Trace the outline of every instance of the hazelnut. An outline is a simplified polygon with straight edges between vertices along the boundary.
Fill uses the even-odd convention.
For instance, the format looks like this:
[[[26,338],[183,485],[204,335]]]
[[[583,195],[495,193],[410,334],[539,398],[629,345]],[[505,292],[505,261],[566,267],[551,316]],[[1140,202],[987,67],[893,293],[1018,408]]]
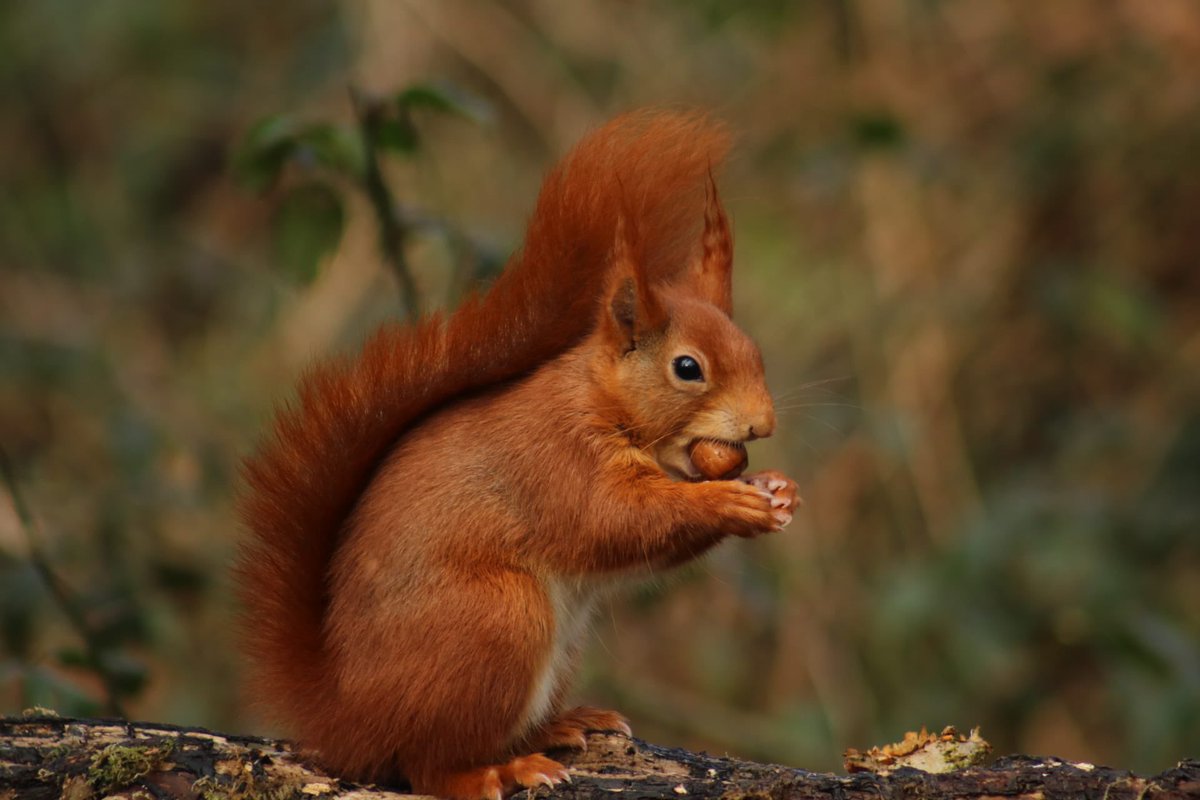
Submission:
[[[690,448],[690,456],[692,463],[706,480],[729,480],[738,477],[747,465],[747,455],[743,444],[703,439],[693,443]]]

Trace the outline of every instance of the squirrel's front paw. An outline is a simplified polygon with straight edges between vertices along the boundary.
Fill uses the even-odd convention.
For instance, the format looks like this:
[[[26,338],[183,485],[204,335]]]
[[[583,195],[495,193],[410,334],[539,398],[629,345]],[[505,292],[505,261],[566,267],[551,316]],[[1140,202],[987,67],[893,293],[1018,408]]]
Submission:
[[[768,490],[741,480],[705,482],[693,485],[705,493],[705,498],[714,515],[722,519],[722,529],[728,533],[744,537],[749,537],[782,529],[782,519],[777,510],[771,507],[775,496]]]
[[[790,523],[797,507],[803,502],[799,496],[797,484],[781,472],[774,470],[768,470],[741,477],[741,480],[771,495],[771,506],[775,517],[779,522],[781,529]]]

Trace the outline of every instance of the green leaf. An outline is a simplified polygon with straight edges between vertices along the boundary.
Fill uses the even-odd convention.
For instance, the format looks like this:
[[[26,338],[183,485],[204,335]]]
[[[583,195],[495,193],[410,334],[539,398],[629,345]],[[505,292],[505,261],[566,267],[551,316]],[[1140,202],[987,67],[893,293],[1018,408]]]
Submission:
[[[119,652],[110,652],[103,654],[101,668],[108,677],[116,691],[123,696],[130,696],[138,694],[144,687],[148,680],[148,672],[145,666],[139,661],[126,654]]]
[[[344,224],[344,213],[340,199],[328,186],[318,183],[310,183],[292,189],[283,198],[276,212],[274,223],[275,253],[280,265],[292,279],[301,284],[308,284],[317,276],[320,263],[338,247]]]
[[[353,132],[343,127],[329,124],[315,124],[304,129],[295,136],[296,146],[294,157],[302,163],[311,162],[354,177],[361,176],[364,166],[364,154],[361,139]]]
[[[234,155],[232,164],[235,176],[244,184],[257,191],[264,190],[276,182],[285,165],[291,161],[308,168],[319,166],[353,176],[362,175],[364,160],[362,143],[357,135],[343,127],[326,123],[317,123],[301,127],[292,118],[282,115],[273,115],[262,120],[253,127]]]
[[[27,562],[0,563],[0,643],[6,651],[21,659],[28,657],[36,631],[36,617],[44,595],[43,584],[35,569]]]
[[[91,660],[87,653],[78,647],[73,646],[63,648],[58,651],[57,656],[58,661],[62,666],[91,669],[92,665]]]
[[[463,117],[480,124],[490,123],[493,115],[490,106],[483,100],[449,84],[415,84],[399,92],[395,97],[396,104],[403,115],[414,109],[426,109]]]
[[[253,127],[233,156],[232,165],[234,173],[239,181],[257,191],[265,189],[275,182],[284,165],[295,149],[297,131],[294,122],[288,117],[281,115],[273,115],[262,120]]]
[[[62,675],[52,670],[33,667],[24,671],[24,690],[22,700],[22,705],[52,708],[67,716],[94,716],[101,711],[101,704],[67,675]]]
[[[852,120],[852,132],[854,140],[862,150],[883,150],[895,148],[903,144],[906,138],[906,133],[902,124],[897,118],[885,111],[862,113]]]
[[[382,150],[391,150],[405,154],[410,154],[416,151],[419,144],[419,139],[416,129],[406,114],[398,117],[392,117],[381,119],[372,126],[371,132],[374,146]]]

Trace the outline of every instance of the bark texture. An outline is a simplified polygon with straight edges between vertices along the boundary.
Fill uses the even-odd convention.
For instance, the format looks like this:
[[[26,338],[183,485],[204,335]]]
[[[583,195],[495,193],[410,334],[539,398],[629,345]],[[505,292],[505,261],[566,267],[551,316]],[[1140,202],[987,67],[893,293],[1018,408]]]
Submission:
[[[86,800],[104,798],[199,798],[206,800],[353,798],[360,800],[409,797],[394,788],[368,787],[342,782],[310,766],[286,742],[163,725],[117,721],[38,717],[0,719],[0,800]],[[629,798],[730,798],[818,798],[836,800],[983,798],[1088,798],[1094,800],[1165,800],[1169,798],[1200,798],[1200,760],[1187,760],[1157,776],[1138,776],[1129,772],[1051,758],[1005,757],[990,765],[936,775],[905,768],[883,777],[867,773],[842,776],[709,756],[610,735],[592,735],[587,753],[561,755],[570,768],[574,782],[526,794],[570,800]]]

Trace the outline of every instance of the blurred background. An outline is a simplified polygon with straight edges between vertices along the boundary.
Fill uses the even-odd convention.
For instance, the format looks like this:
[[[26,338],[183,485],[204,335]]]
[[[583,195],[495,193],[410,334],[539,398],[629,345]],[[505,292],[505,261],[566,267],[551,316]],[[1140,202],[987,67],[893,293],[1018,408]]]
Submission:
[[[651,583],[603,610],[577,696],[626,711],[642,738],[818,769],[838,769],[841,750],[898,739],[907,728],[980,725],[999,751],[1051,754],[1156,772],[1200,751],[1200,7],[1187,0],[1034,3],[902,1],[454,2],[258,3],[43,0],[0,7],[0,435],[6,484],[0,496],[0,713],[32,706],[266,733],[239,698],[228,567],[240,532],[232,510],[239,462],[307,362],[353,348],[377,322],[407,314],[407,278],[426,309],[453,304],[465,288],[494,274],[518,241],[543,171],[584,132],[620,111],[647,105],[707,106],[739,136],[720,183],[737,230],[736,316],[761,343],[782,419],[776,437],[752,447],[752,466],[778,466],[796,477],[808,504],[784,535],[724,545],[702,564]],[[381,240],[381,212],[396,220]]]

